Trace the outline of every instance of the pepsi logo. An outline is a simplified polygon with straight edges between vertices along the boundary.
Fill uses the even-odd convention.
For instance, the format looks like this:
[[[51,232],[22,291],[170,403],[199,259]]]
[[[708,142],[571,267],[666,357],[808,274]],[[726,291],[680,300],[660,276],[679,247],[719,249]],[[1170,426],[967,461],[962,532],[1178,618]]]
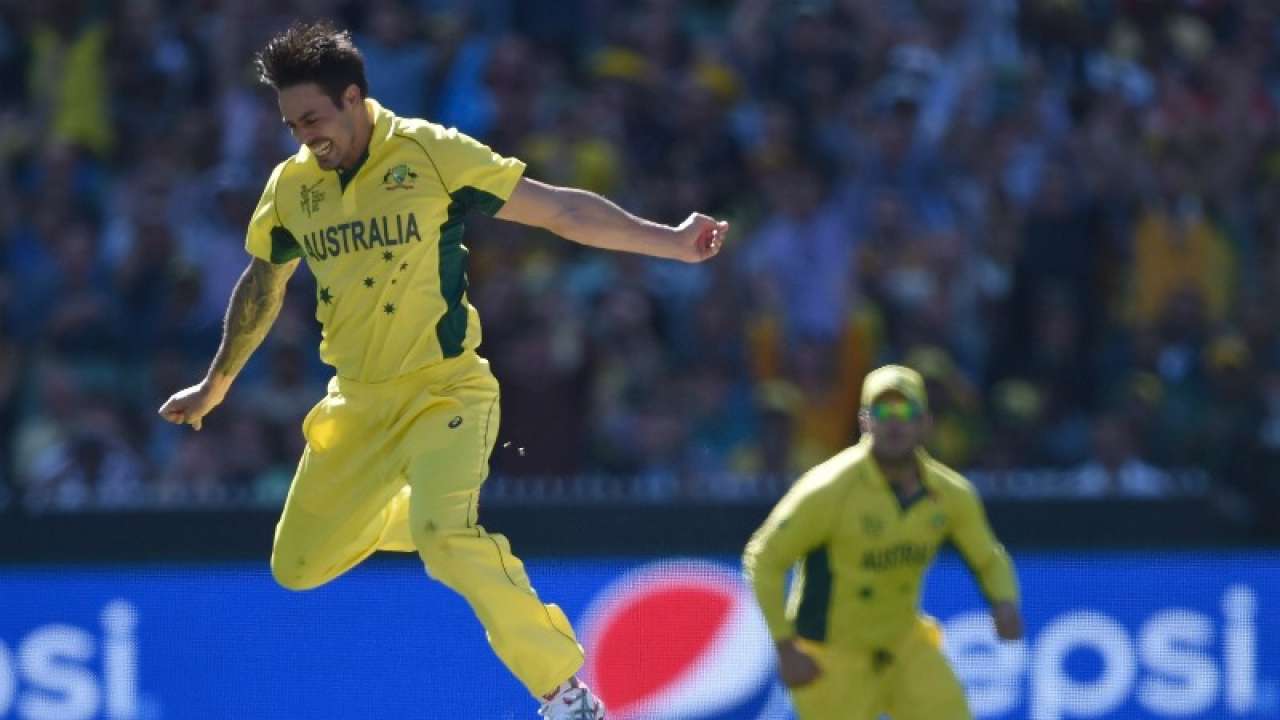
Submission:
[[[760,711],[775,695],[773,646],[762,616],[739,574],[722,565],[700,560],[676,560],[647,564],[623,574],[599,592],[581,617],[582,639],[587,652],[586,680],[609,706],[611,719],[678,720],[759,717]]]

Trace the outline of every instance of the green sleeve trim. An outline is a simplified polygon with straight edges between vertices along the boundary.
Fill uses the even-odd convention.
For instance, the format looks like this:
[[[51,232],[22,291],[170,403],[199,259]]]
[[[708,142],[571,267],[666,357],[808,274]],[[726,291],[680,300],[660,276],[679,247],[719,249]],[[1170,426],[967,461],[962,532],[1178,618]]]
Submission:
[[[467,199],[465,201],[469,211],[481,213],[492,218],[505,204],[505,200],[491,193],[472,187],[464,187],[457,191],[453,195],[465,194]]]
[[[270,234],[271,241],[270,262],[278,264],[287,262],[303,256],[303,249],[290,232],[282,226],[276,226],[271,229]]]

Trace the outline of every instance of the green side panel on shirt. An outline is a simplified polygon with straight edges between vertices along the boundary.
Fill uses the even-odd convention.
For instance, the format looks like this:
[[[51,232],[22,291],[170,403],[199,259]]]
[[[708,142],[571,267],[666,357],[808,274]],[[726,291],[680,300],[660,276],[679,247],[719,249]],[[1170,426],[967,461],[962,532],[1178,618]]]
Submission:
[[[801,597],[795,621],[796,631],[799,636],[816,641],[826,641],[828,617],[833,587],[828,550],[825,545],[808,553],[802,560],[803,583]]]
[[[452,358],[461,354],[467,330],[467,309],[462,300],[468,287],[467,268],[469,252],[462,244],[465,227],[465,217],[468,212],[475,211],[492,216],[503,206],[504,201],[493,194],[468,186],[450,193],[451,201],[447,209],[447,217],[439,231],[439,271],[441,292],[446,304],[446,311],[437,324],[437,335],[444,358]]]

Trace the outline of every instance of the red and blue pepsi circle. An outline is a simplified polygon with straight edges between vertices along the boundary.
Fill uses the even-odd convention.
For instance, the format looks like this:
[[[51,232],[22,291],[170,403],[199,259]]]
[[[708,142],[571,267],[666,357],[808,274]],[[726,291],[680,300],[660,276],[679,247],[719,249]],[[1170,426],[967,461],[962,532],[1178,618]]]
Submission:
[[[774,680],[774,650],[764,620],[739,572],[724,565],[701,560],[681,559],[646,564],[620,575],[596,594],[580,619],[581,637],[588,654],[584,678],[609,706],[611,718],[619,720],[772,720],[790,716],[784,693]]]

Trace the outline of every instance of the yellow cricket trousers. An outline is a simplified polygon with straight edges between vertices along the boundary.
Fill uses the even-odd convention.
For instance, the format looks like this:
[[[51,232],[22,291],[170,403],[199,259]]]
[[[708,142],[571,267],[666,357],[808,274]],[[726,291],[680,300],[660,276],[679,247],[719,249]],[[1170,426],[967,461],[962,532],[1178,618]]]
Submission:
[[[799,720],[877,720],[885,713],[892,720],[971,720],[963,689],[941,650],[941,632],[933,618],[921,617],[915,628],[889,648],[853,649],[801,640],[801,647],[813,657],[824,673],[814,684],[790,690]]]
[[[477,523],[477,501],[499,425],[499,390],[487,361],[470,352],[461,356],[384,383],[369,384],[334,377],[325,396],[305,417],[302,429],[307,442],[277,526],[271,560],[272,574],[283,587],[298,590],[313,588],[332,580],[378,550],[418,551],[429,575],[464,596],[483,625],[492,649],[534,696],[545,695],[580,669],[584,654],[564,613],[555,604],[542,604],[504,535],[489,533]]]

